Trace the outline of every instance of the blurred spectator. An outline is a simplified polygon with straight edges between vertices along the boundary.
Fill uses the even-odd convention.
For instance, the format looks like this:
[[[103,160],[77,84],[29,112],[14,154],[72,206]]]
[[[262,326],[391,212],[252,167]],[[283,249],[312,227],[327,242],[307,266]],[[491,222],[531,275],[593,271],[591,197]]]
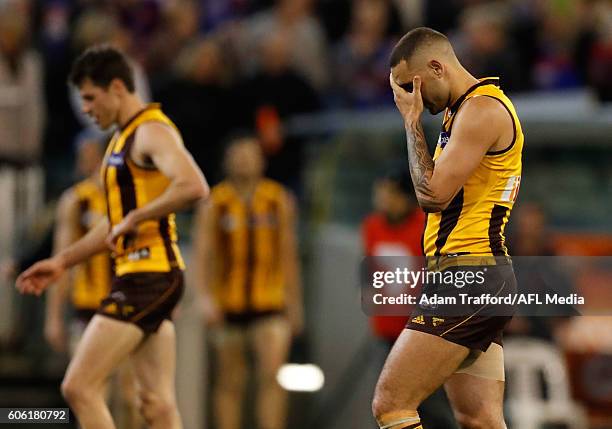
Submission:
[[[240,106],[244,109],[242,116],[245,126],[255,129],[264,151],[268,165],[267,175],[298,191],[302,160],[302,141],[286,134],[284,119],[297,114],[315,111],[319,104],[317,94],[307,82],[291,68],[290,61],[291,52],[296,52],[290,38],[286,33],[279,31],[262,39],[259,48],[261,68],[257,74],[243,83],[237,92],[240,96]]]
[[[41,141],[44,120],[43,79],[43,70],[40,58],[30,47],[28,31],[30,23],[27,15],[13,4],[17,2],[3,2],[0,6],[0,162],[5,163],[11,163],[25,165],[39,162],[42,148]]]
[[[313,0],[277,0],[276,5],[271,9],[257,14],[245,22],[245,30],[240,48],[250,63],[246,64],[247,69],[257,68],[258,64],[257,59],[249,56],[261,43],[262,39],[274,34],[283,34],[289,47],[290,63],[294,70],[300,74],[318,91],[328,86],[329,76],[326,54],[326,42],[322,28],[316,18],[311,12]]]
[[[373,196],[374,213],[370,214],[363,222],[361,232],[366,257],[383,257],[387,256],[412,257],[418,257],[422,256],[421,237],[425,222],[425,216],[416,201],[410,178],[406,172],[399,170],[377,180],[374,185]],[[405,326],[408,319],[407,315],[398,317],[375,316],[371,317],[370,322],[375,335],[387,343],[389,350]]]
[[[269,6],[270,0],[206,0],[203,5],[203,9],[202,26],[204,31],[212,31],[226,22],[241,19],[261,9],[265,6]]]
[[[335,50],[333,63],[334,81],[334,91],[337,91],[343,104],[356,108],[364,108],[393,103],[392,93],[389,89],[388,77],[389,73],[389,57],[395,40],[388,36],[391,22],[392,6],[388,0],[355,0],[353,4],[350,32],[345,36]]]
[[[214,183],[220,179],[221,154],[223,141],[236,121],[231,91],[224,79],[224,59],[220,48],[216,41],[210,37],[194,41],[180,52],[175,68],[176,75],[156,90],[155,99],[162,103],[167,113],[175,122],[181,131],[185,144],[210,181]]]
[[[599,99],[603,102],[612,102],[612,81],[610,77],[612,76],[612,4],[608,1],[598,1],[595,6],[595,15],[597,19],[595,22],[593,45],[589,51],[587,80],[590,85],[595,88]]]
[[[514,256],[554,256],[555,252],[551,243],[551,232],[548,227],[546,215],[541,207],[534,203],[523,203],[516,211],[513,222],[508,241],[509,245],[510,254]]]
[[[41,60],[36,52],[30,47],[29,32],[29,13],[26,2],[5,1],[0,3],[0,193],[3,197],[3,214],[0,220],[0,260],[11,256],[19,238],[16,232],[24,229],[25,224],[37,216],[43,204],[44,190],[43,175],[39,164],[42,159],[42,134],[45,117],[43,93],[43,69]],[[4,306],[8,303],[0,304],[0,311],[4,311]]]
[[[468,7],[461,15],[461,28],[463,40],[458,46],[458,55],[467,69],[477,77],[500,76],[503,90],[510,91],[521,89],[521,72],[518,54],[509,37],[507,20],[509,13],[509,8],[501,2],[494,2]]]
[[[540,20],[538,40],[538,58],[533,71],[535,84],[538,89],[555,90],[576,87],[580,83],[578,70],[573,61],[573,52],[577,34],[577,2],[570,2],[550,0],[545,0],[538,3],[540,7]]]
[[[200,14],[200,8],[198,2],[191,0],[179,0],[170,2],[162,14],[160,27],[152,38],[146,63],[146,69],[151,75],[152,80],[156,80],[165,78],[170,74],[177,54],[193,40],[198,35],[198,22]]]
[[[161,6],[164,4],[158,0],[112,0],[113,8],[123,29],[129,33],[133,49],[131,50],[130,55],[138,61],[144,63],[145,59],[145,53],[148,51],[151,38],[156,32],[161,20]]]

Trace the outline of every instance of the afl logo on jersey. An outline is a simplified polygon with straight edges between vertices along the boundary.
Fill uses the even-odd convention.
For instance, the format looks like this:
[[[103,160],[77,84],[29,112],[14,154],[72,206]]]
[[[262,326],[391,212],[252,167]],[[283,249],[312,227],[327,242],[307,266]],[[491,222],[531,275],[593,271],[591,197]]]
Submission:
[[[124,164],[124,159],[122,155],[120,154],[111,154],[108,159],[108,165],[116,167],[121,166]]]
[[[443,131],[442,131],[439,136],[439,138],[437,144],[442,148],[444,148],[448,142],[450,138],[449,134],[447,132]]]

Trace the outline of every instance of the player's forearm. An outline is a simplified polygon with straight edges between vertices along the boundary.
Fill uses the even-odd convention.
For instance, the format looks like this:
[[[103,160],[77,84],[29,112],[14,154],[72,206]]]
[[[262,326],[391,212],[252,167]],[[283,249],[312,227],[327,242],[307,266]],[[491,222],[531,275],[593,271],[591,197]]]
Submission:
[[[171,182],[167,189],[160,196],[144,206],[134,210],[130,213],[136,224],[147,220],[158,219],[166,216],[174,212],[190,206],[203,199],[207,198],[209,191],[208,186],[204,183],[196,180],[190,181],[187,180],[183,181],[176,180]]]
[[[434,172],[434,162],[429,152],[424,133],[420,119],[408,121],[405,123],[407,142],[408,160],[409,168],[415,191],[416,196],[421,207],[425,212],[438,212],[444,209],[450,201],[439,198],[439,192],[433,188],[431,180]]]
[[[84,236],[80,239],[64,249],[58,252],[54,257],[59,259],[65,268],[69,268],[82,262],[94,255],[108,249],[105,244],[105,239],[109,231],[109,224],[107,218],[101,221]]]

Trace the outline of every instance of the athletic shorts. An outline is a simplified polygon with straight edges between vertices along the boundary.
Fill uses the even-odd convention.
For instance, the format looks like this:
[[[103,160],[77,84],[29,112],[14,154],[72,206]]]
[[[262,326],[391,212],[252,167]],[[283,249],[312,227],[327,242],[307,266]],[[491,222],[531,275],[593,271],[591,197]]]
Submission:
[[[418,302],[407,323],[406,328],[432,334],[474,350],[486,351],[493,342],[502,345],[502,337],[503,331],[515,312],[515,307],[502,298],[514,295],[517,289],[516,281],[511,261],[507,258],[496,258],[492,265],[478,266],[453,266],[439,270],[440,275],[431,282],[424,283]],[[465,284],[466,277],[470,279],[469,284]],[[448,279],[455,279],[451,285]],[[423,295],[427,296],[427,300],[422,299]]]
[[[169,272],[131,273],[113,279],[110,294],[103,300],[97,313],[118,320],[135,324],[147,334],[156,332],[163,321],[172,319],[172,313],[182,296],[184,289],[183,271],[179,270],[173,270]]]

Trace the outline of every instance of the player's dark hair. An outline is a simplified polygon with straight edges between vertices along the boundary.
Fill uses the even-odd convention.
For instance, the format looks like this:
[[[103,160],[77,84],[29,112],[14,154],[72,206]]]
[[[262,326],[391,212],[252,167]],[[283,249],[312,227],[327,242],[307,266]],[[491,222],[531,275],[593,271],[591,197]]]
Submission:
[[[394,67],[404,60],[408,61],[421,46],[437,41],[444,41],[448,42],[448,38],[443,34],[437,31],[427,27],[419,27],[410,31],[402,37],[393,49],[390,58],[390,67]]]
[[[90,79],[94,85],[107,89],[113,79],[120,79],[125,85],[127,90],[132,94],[135,90],[133,71],[127,59],[123,53],[117,49],[107,44],[93,46],[85,50],[74,62],[71,69],[69,77],[69,82],[77,87],[81,86],[86,79]]]

